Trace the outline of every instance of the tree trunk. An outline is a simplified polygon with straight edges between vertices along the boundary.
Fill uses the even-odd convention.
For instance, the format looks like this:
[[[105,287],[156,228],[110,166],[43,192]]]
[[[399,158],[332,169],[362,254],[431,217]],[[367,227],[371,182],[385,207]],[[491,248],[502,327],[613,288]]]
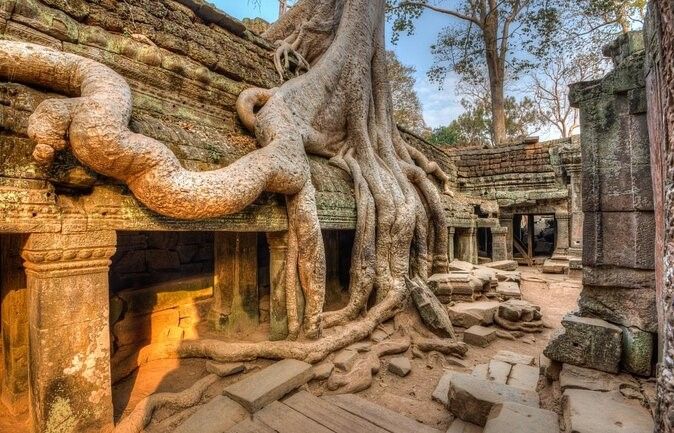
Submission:
[[[500,59],[498,45],[498,17],[493,14],[484,21],[483,30],[483,34],[485,45],[485,53],[488,70],[491,98],[491,105],[492,123],[491,127],[492,143],[496,147],[507,139],[506,126],[505,99],[504,85],[505,77],[505,64],[504,59]]]

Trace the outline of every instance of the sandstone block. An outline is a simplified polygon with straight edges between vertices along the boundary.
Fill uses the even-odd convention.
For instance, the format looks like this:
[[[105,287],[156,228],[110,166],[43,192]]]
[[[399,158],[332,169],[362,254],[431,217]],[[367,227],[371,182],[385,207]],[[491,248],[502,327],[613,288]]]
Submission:
[[[291,359],[287,359],[278,362],[236,383],[225,388],[224,394],[243,406],[250,412],[256,412],[266,405],[281,398],[291,391],[307,383],[313,376],[313,370],[311,364]]]
[[[512,366],[507,382],[508,385],[519,388],[536,391],[538,383],[540,370],[536,367],[517,364]]]
[[[505,261],[500,261],[488,263],[487,262],[484,266],[495,269],[505,271],[516,271],[518,268],[518,263],[513,260],[503,260]]]
[[[488,365],[488,380],[503,384],[507,383],[512,367],[512,365],[508,363],[502,361],[491,359]]]
[[[503,361],[511,364],[534,365],[534,357],[509,351],[502,350],[497,352],[493,359]]]
[[[489,364],[484,363],[486,364],[479,364],[474,367],[471,373],[471,376],[484,380],[488,380],[489,372]]]
[[[329,378],[333,371],[335,367],[333,363],[328,361],[325,361],[313,367],[314,373],[314,380],[324,380]]]
[[[622,330],[618,327],[602,320],[568,315],[562,321],[563,327],[554,334],[544,352],[547,357],[553,360],[574,365],[591,368],[612,373],[618,373],[622,350]]]
[[[248,411],[241,405],[229,398],[224,396],[217,396],[209,402],[202,406],[192,415],[183,422],[179,427],[174,430],[175,433],[191,433],[195,432],[204,433],[220,433],[228,430],[249,416]]]
[[[446,433],[483,433],[483,428],[474,424],[468,423],[460,419],[455,419],[450,426]]]
[[[617,391],[623,386],[638,388],[639,383],[630,376],[622,374],[616,375],[596,370],[576,366],[569,364],[564,364],[559,374],[559,380],[562,391],[569,389],[581,389],[602,392]]]
[[[470,272],[476,267],[471,263],[455,259],[449,263],[449,270],[452,271],[461,271]]]
[[[218,375],[220,377],[225,377],[239,373],[245,371],[245,365],[242,363],[220,363],[213,361],[209,361],[206,365],[206,369],[209,373]]]
[[[636,433],[647,432],[652,432],[654,427],[653,420],[649,411],[642,406],[637,401],[624,399],[618,392],[599,392],[584,390],[569,389],[563,393],[563,408],[565,423],[569,431],[576,433],[621,433],[632,432]]]
[[[536,408],[539,406],[539,396],[534,392],[525,390],[494,382],[481,380],[472,376],[456,372],[451,378],[449,392],[449,408],[454,415],[465,421],[482,426],[486,424],[490,412],[495,405],[507,402],[512,402]]]
[[[653,355],[655,348],[655,336],[649,332],[643,331],[637,328],[622,327],[623,333],[623,346],[622,365],[625,370],[629,372],[640,376],[647,377],[651,376]]]
[[[562,364],[556,361],[551,360],[543,354],[540,354],[539,359],[539,364],[540,374],[546,377],[550,381],[559,381],[560,372],[562,368]]]
[[[476,346],[482,347],[486,347],[493,341],[497,338],[496,330],[491,328],[487,328],[479,325],[475,325],[465,331],[463,337],[465,343]]]
[[[350,371],[354,364],[357,358],[357,352],[353,350],[348,350],[346,349],[341,351],[337,354],[333,360],[334,366],[339,369],[345,371]]]
[[[475,325],[491,325],[494,321],[494,316],[499,306],[498,301],[482,301],[478,302],[464,302],[458,303],[447,308],[451,320],[453,325],[462,327],[469,328]]]
[[[559,433],[558,415],[550,411],[513,403],[505,403],[494,406],[489,415],[489,418],[484,429],[484,433]]]
[[[547,259],[544,263],[542,269],[542,273],[553,274],[565,274],[569,272],[570,265],[568,260],[561,260]]]
[[[521,291],[519,285],[519,283],[511,281],[505,281],[499,282],[496,293],[502,297],[508,299],[521,299]]]
[[[598,317],[610,322],[628,327],[635,327],[653,333],[658,333],[658,322],[655,297],[655,290],[651,288],[636,288],[632,289],[616,287],[597,287],[584,284],[579,301],[580,313],[584,316]]]
[[[400,356],[396,357],[390,359],[388,367],[389,371],[401,377],[407,376],[411,371],[411,364],[408,358]]]
[[[433,399],[447,406],[448,404],[448,399],[449,387],[451,378],[454,373],[453,371],[446,371],[441,377],[432,394],[432,399]]]

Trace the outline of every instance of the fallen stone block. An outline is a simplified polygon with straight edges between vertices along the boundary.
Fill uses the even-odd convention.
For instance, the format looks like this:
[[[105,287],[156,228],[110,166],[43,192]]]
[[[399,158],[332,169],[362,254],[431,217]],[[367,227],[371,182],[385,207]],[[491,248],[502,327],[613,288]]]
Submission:
[[[569,389],[581,389],[601,392],[618,391],[621,387],[626,386],[639,389],[639,383],[630,376],[622,374],[617,375],[596,370],[576,366],[569,364],[564,364],[559,374],[559,380],[562,391]]]
[[[224,396],[216,396],[210,401],[202,406],[179,426],[174,431],[174,433],[191,433],[195,432],[204,433],[219,433],[227,431],[235,425],[249,417],[249,413],[243,406],[229,398]]]
[[[215,374],[221,377],[225,377],[242,372],[246,369],[243,363],[220,363],[212,361],[208,361],[206,365],[206,369],[208,373]]]
[[[447,406],[448,404],[448,400],[449,386],[451,378],[454,373],[453,371],[446,371],[441,377],[435,389],[432,394],[432,399],[433,399]]]
[[[465,331],[463,337],[465,343],[476,346],[481,347],[486,347],[493,341],[497,338],[496,334],[496,330],[492,328],[487,328],[479,325],[475,325]]]
[[[516,403],[537,408],[539,404],[539,397],[537,393],[490,381],[485,381],[464,373],[455,373],[450,380],[449,395],[449,409],[457,417],[465,421],[482,426],[486,424],[490,412],[494,405],[510,402]]]
[[[568,431],[575,433],[639,433],[643,432],[648,433],[653,432],[654,424],[650,412],[637,401],[624,399],[618,392],[599,392],[586,390],[568,389],[563,393],[563,410],[565,423]]]
[[[335,367],[333,363],[328,361],[325,361],[313,367],[314,375],[313,380],[324,380],[329,378],[333,371]]]
[[[542,273],[551,274],[565,274],[569,272],[570,265],[569,264],[569,260],[555,259],[551,258],[546,260],[545,261],[542,268]]]
[[[516,299],[511,299],[500,304],[497,311],[497,314],[504,319],[515,322],[529,322],[541,320],[542,316],[540,312],[540,306],[534,305],[527,301]]]
[[[475,325],[491,325],[494,321],[494,316],[500,304],[496,301],[480,301],[478,302],[463,302],[457,303],[447,308],[449,316],[454,326],[469,328]]]
[[[471,263],[455,259],[450,262],[448,267],[450,271],[459,271],[472,272],[475,267],[476,266]]]
[[[507,383],[512,367],[512,365],[508,363],[502,361],[491,359],[488,365],[488,380],[503,384]]]
[[[558,417],[556,413],[546,410],[531,407],[513,403],[506,402],[506,403],[495,405],[490,412],[489,417],[484,429],[484,433],[559,433]]]
[[[505,362],[512,364],[533,365],[534,363],[534,357],[509,351],[502,350],[497,352],[493,359],[499,360]]]
[[[483,428],[474,424],[466,422],[460,419],[455,419],[450,426],[446,433],[483,433]]]
[[[560,374],[563,364],[559,363],[560,362],[550,360],[549,358],[542,354],[540,354],[539,359],[539,364],[540,374],[546,377],[548,381],[558,381],[560,378]]]
[[[511,386],[524,389],[536,391],[540,374],[539,368],[520,364],[513,365],[506,383]]]
[[[556,331],[543,353],[549,358],[556,361],[613,373],[618,373],[622,352],[622,332],[621,328],[599,319],[580,317],[573,315],[567,315],[562,322],[563,327]]]
[[[483,380],[488,380],[489,370],[489,364],[477,364],[473,369],[471,373],[472,376]]]
[[[337,354],[333,360],[334,366],[339,369],[343,371],[350,371],[354,364],[358,355],[357,351],[344,349]]]
[[[499,282],[496,292],[500,297],[507,299],[521,299],[521,291],[519,285],[519,283],[510,281],[505,281],[503,282]]]
[[[411,371],[411,364],[408,358],[400,356],[401,357],[394,357],[389,360],[388,370],[393,373],[401,377],[407,376]]]
[[[516,271],[518,268],[518,263],[513,260],[505,260],[499,261],[484,264],[484,266],[495,269],[505,271]]]
[[[266,405],[281,398],[291,391],[307,383],[313,376],[313,370],[311,365],[301,361],[287,359],[278,362],[260,371],[255,373],[240,381],[225,388],[224,394],[243,406],[250,412],[256,412]]]

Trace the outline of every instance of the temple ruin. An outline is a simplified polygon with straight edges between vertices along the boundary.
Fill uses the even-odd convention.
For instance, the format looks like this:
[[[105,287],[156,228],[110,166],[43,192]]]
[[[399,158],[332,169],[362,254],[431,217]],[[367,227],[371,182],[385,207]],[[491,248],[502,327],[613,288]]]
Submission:
[[[628,33],[604,50],[614,67],[603,79],[572,86],[572,102],[581,112],[582,134],[565,140],[542,141],[532,136],[491,148],[437,146],[390,122],[378,100],[383,85],[370,83],[373,103],[369,98],[350,98],[339,92],[300,103],[303,115],[288,108],[308,85],[291,87],[317,66],[342,33],[362,28],[317,31],[331,40],[302,47],[291,19],[271,27],[250,20],[248,26],[201,0],[0,0],[0,432],[30,433],[121,432],[483,432],[674,433],[674,310],[672,309],[671,144],[674,136],[674,5],[651,4],[645,32]],[[348,0],[345,13],[367,11],[376,42],[383,1]],[[366,116],[377,154],[349,143],[349,132]],[[335,114],[340,104],[367,99],[364,116]],[[328,0],[301,0],[300,4],[321,4],[316,13],[342,19]],[[225,169],[246,164],[253,180]],[[379,46],[367,46],[376,76]],[[275,45],[263,32],[277,32],[286,42]],[[220,202],[230,192],[243,200]],[[287,14],[310,14],[298,5]]]

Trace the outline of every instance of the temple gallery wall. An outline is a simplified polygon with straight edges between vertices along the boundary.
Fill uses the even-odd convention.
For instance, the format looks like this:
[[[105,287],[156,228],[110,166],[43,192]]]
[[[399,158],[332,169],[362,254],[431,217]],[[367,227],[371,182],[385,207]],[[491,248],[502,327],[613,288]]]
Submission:
[[[430,269],[420,288],[404,299],[418,306],[414,325],[434,323],[437,327],[413,338],[402,330],[407,323],[397,317],[375,325],[356,342],[341,344],[313,364],[285,381],[282,394],[252,407],[219,389],[242,406],[224,418],[268,429],[230,431],[287,431],[257,413],[293,403],[280,398],[305,384],[316,395],[291,398],[317,398],[332,387],[385,406],[383,397],[368,394],[373,375],[402,370],[411,362],[412,378],[436,373],[426,399],[443,415],[437,425],[415,424],[408,431],[445,431],[472,425],[487,433],[499,432],[500,413],[509,413],[511,401],[484,402],[470,390],[497,387],[520,390],[515,404],[530,407],[541,432],[600,432],[584,425],[577,409],[590,400],[617,410],[615,423],[627,422],[632,431],[674,432],[671,284],[671,186],[672,88],[672,41],[658,7],[651,5],[646,31],[626,34],[604,50],[614,67],[603,79],[573,85],[571,101],[581,112],[582,134],[553,142],[528,137],[494,148],[448,148],[432,144],[401,127],[396,130],[409,146],[410,161],[426,166],[423,185],[437,189],[444,225],[424,235],[433,246],[446,237],[445,263],[429,248],[412,267]],[[0,55],[0,204],[0,359],[0,427],[21,433],[140,431],[147,426],[163,431],[193,431],[197,411],[162,413],[162,420],[144,420],[141,429],[118,430],[140,398],[128,381],[139,380],[139,367],[170,358],[209,358],[215,362],[253,362],[258,358],[309,360],[290,348],[281,356],[187,356],[192,341],[251,342],[266,348],[292,338],[291,307],[302,317],[313,301],[300,287],[287,286],[288,261],[308,244],[294,242],[284,195],[264,191],[247,207],[230,215],[192,220],[164,216],[146,207],[124,182],[95,172],[68,149],[57,152],[50,168],[37,163],[32,155],[37,144],[28,135],[29,117],[45,99],[69,100],[79,92],[57,92],[35,81],[13,79],[7,55]],[[163,143],[186,169],[200,172],[225,167],[262,148],[237,114],[237,99],[244,90],[278,88],[293,74],[280,78],[273,60],[276,47],[257,32],[202,0],[143,0],[114,1],[0,0],[0,43],[25,42],[88,58],[110,68],[128,83],[132,96],[129,130]],[[325,261],[324,312],[339,312],[350,305],[359,241],[358,185],[342,165],[311,154],[308,159]],[[539,305],[528,297],[539,283],[554,305],[555,290],[568,280],[581,290],[553,333]],[[607,389],[558,385],[562,374],[597,375]],[[375,423],[342,400],[320,399],[336,406],[351,423]],[[370,385],[361,389],[349,389],[350,371],[368,371]],[[380,299],[372,292],[352,319],[365,321]],[[508,379],[524,371],[534,383],[523,392]],[[246,365],[245,380],[270,368],[268,363]],[[546,387],[557,387],[559,407],[546,406]],[[523,349],[538,353],[525,356],[526,369],[511,357]],[[496,378],[492,364],[508,370],[501,384]],[[216,405],[201,394],[192,407]],[[657,377],[659,394],[645,398]],[[632,398],[620,393],[628,376]],[[186,390],[201,377],[177,382]],[[324,357],[332,367],[321,377]],[[478,400],[479,411],[461,402]],[[379,424],[374,431],[396,431]],[[160,424],[173,416],[176,424]]]

